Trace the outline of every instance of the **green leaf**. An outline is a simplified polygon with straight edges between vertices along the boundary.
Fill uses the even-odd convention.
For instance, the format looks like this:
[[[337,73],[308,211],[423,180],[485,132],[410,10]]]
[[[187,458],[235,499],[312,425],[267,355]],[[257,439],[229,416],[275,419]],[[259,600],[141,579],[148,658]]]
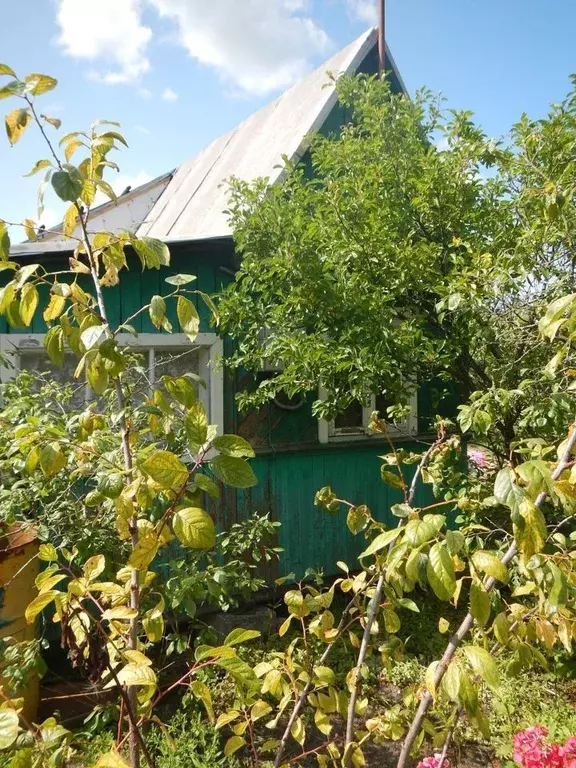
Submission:
[[[293,738],[302,746],[305,740],[305,727],[301,718],[297,717],[292,726],[290,732]]]
[[[232,646],[242,644],[250,640],[258,638],[262,635],[258,630],[249,630],[240,628],[236,628],[229,633],[224,641],[224,646]]]
[[[56,475],[64,468],[66,461],[65,457],[58,442],[52,442],[42,447],[40,451],[39,460],[40,466],[44,474],[48,477]]]
[[[476,569],[494,578],[503,583],[508,583],[509,577],[507,566],[501,560],[491,553],[481,550],[476,552],[472,556],[472,562]]]
[[[166,316],[166,305],[165,300],[160,296],[156,295],[152,297],[149,308],[149,315],[154,326],[159,329],[162,327]]]
[[[175,377],[163,376],[161,380],[169,394],[180,404],[187,408],[193,407],[197,400],[197,395],[195,387],[188,378],[184,376],[180,377]]]
[[[206,492],[210,496],[215,499],[218,499],[220,496],[220,487],[212,480],[207,476],[200,473],[194,474],[194,482],[198,488]]]
[[[518,506],[524,497],[524,491],[516,485],[514,474],[510,468],[504,467],[497,475],[494,486],[494,496],[498,502],[508,507],[513,511],[517,510]]]
[[[7,226],[4,222],[0,221],[0,260],[5,261],[9,258],[10,252],[10,238],[8,232]]]
[[[464,548],[465,544],[465,538],[459,531],[447,530],[445,538],[446,544],[450,555],[456,555]]]
[[[215,723],[215,719],[211,694],[209,688],[204,683],[199,680],[194,680],[190,685],[190,689],[193,695],[203,703],[211,723]]]
[[[57,171],[52,174],[51,181],[52,186],[55,192],[61,200],[69,202],[76,202],[81,195],[83,182],[82,178],[78,170],[72,166],[68,166],[70,170]]]
[[[313,671],[314,675],[322,684],[334,686],[337,683],[336,676],[334,672],[330,667],[324,666],[316,666]]]
[[[370,514],[368,509],[364,504],[357,507],[352,507],[348,510],[346,522],[349,530],[355,535],[365,529],[370,520]]]
[[[143,267],[159,269],[162,266],[168,266],[170,262],[170,253],[167,245],[161,241],[153,238],[145,237],[141,238],[136,238],[131,241],[133,247],[139,257]]]
[[[209,462],[209,466],[214,475],[225,484],[235,488],[248,488],[257,485],[257,479],[252,469],[246,460],[232,456],[220,455]]]
[[[49,590],[39,595],[33,600],[30,602],[25,611],[25,616],[27,624],[32,624],[41,611],[48,605],[58,596],[61,594],[58,590]]]
[[[564,321],[563,317],[569,309],[571,310],[576,298],[576,292],[562,297],[556,300],[549,305],[545,314],[539,322],[538,326],[541,334],[553,340],[557,333],[560,326]]]
[[[25,108],[17,108],[9,113],[5,118],[5,122],[6,132],[10,143],[13,147],[19,140],[28,126],[32,118],[30,112]]]
[[[150,642],[159,642],[162,638],[164,634],[164,621],[163,614],[165,605],[164,600],[161,595],[159,601],[156,606],[145,613],[142,619],[142,626],[147,637]]]
[[[48,562],[58,561],[58,554],[56,548],[51,544],[40,544],[38,556],[40,560]]]
[[[26,84],[26,91],[35,96],[45,93],[52,90],[56,87],[58,82],[56,79],[46,75],[37,73],[34,73],[27,76],[24,81]]]
[[[224,747],[224,753],[225,757],[229,757],[244,746],[246,745],[246,741],[242,736],[232,735],[227,741]]]
[[[177,300],[177,315],[180,326],[182,330],[192,342],[196,339],[199,331],[199,316],[194,304],[184,296],[180,295]]]
[[[213,447],[223,454],[234,457],[240,458],[247,457],[251,458],[256,456],[252,447],[244,438],[234,435],[222,435],[214,438],[212,443]]]
[[[454,701],[458,701],[458,700],[462,678],[462,672],[457,661],[453,659],[449,664],[442,681],[442,686],[449,698]]]
[[[476,582],[473,582],[470,591],[470,610],[474,618],[480,627],[485,627],[489,619],[491,611],[491,606],[489,596],[484,587]]]
[[[492,626],[495,637],[502,646],[506,646],[510,638],[509,623],[508,618],[505,612],[501,612],[495,618]]]
[[[215,529],[213,520],[205,511],[199,508],[191,507],[179,510],[173,516],[173,527],[174,533],[178,539],[184,546],[196,549],[207,549],[215,546]]]
[[[49,358],[53,363],[59,367],[64,363],[64,346],[63,329],[59,325],[49,329],[44,338],[44,345]]]
[[[164,488],[173,488],[178,489],[186,483],[189,473],[188,469],[176,455],[167,451],[157,451],[145,460],[142,465],[142,468],[156,483]]]
[[[19,718],[17,713],[14,709],[8,708],[0,709],[0,749],[6,749],[12,746],[18,737],[19,729]]]
[[[372,555],[391,544],[402,532],[402,528],[396,528],[380,534],[372,541],[365,551],[359,555],[359,559]]]
[[[191,406],[186,415],[185,420],[185,429],[188,441],[193,452],[198,453],[207,440],[208,428],[208,421],[205,409],[201,402],[197,402]]]
[[[438,598],[442,600],[449,600],[454,593],[456,586],[456,581],[454,567],[452,560],[444,544],[440,543],[435,543],[432,547],[429,553],[426,573],[430,585]]]
[[[384,483],[393,488],[402,490],[404,488],[404,484],[401,478],[397,473],[389,471],[386,464],[381,467],[381,478]]]
[[[477,646],[465,646],[462,651],[476,674],[483,678],[487,685],[494,689],[499,686],[500,680],[496,663],[488,651],[481,647]]]
[[[399,503],[391,506],[390,510],[393,515],[399,518],[407,518],[413,511],[412,507],[406,503]]]
[[[184,285],[196,280],[196,276],[187,274],[178,274],[165,278],[165,282],[175,286],[179,286]]]

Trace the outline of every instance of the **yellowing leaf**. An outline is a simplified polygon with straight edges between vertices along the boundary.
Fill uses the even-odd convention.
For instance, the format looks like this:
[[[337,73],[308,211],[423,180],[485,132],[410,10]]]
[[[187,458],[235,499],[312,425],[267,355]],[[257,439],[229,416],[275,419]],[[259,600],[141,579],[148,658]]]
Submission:
[[[298,716],[292,725],[290,733],[295,740],[302,746],[305,740],[305,728],[302,719]]]
[[[199,331],[199,316],[195,306],[190,300],[181,295],[177,299],[177,316],[182,330],[188,337],[192,341],[194,341]]]
[[[498,671],[495,661],[487,650],[478,646],[465,646],[462,651],[476,674],[483,678],[487,685],[493,688],[497,688],[500,682]]]
[[[209,462],[209,466],[213,473],[224,483],[234,488],[246,488],[251,487],[257,484],[257,479],[250,465],[243,459],[225,455],[219,455]]]
[[[439,619],[438,626],[439,631],[441,634],[445,634],[449,629],[450,625],[449,621],[442,617]]]
[[[35,599],[30,602],[25,611],[25,617],[28,624],[32,624],[40,612],[56,598],[61,593],[56,590],[50,590],[42,594],[38,595]]]
[[[247,743],[245,738],[235,735],[228,739],[225,745],[224,750],[224,756],[229,757],[241,748]]]
[[[258,630],[249,630],[240,628],[236,628],[228,634],[224,641],[224,645],[231,646],[242,644],[250,640],[258,638],[262,635]]]
[[[48,562],[52,562],[58,560],[58,554],[56,548],[51,544],[45,544],[40,544],[38,556],[40,560]]]
[[[184,485],[188,478],[189,473],[187,468],[174,453],[166,451],[157,451],[145,460],[142,465],[142,468],[156,483],[164,488],[173,488],[178,489]]]
[[[207,686],[203,682],[196,680],[191,683],[190,688],[195,697],[201,700],[205,708],[211,723],[215,722],[214,710],[213,709],[211,693]]]
[[[36,286],[31,283],[28,283],[23,286],[21,293],[20,308],[20,316],[25,326],[30,326],[38,305],[39,297]]]
[[[46,322],[52,321],[58,318],[64,310],[66,302],[65,297],[56,294],[52,294],[48,305],[43,312],[43,317]]]
[[[472,556],[472,561],[475,567],[480,571],[504,583],[508,583],[509,577],[508,570],[505,564],[501,562],[497,556],[485,551],[481,550],[476,552]]]
[[[17,713],[14,709],[8,708],[0,709],[0,749],[7,749],[16,741],[19,731],[19,718]]]
[[[222,435],[214,438],[212,443],[213,447],[221,453],[230,456],[239,458],[248,457],[250,458],[255,456],[254,450],[251,445],[247,441],[240,437],[235,435]]]
[[[149,565],[155,557],[158,550],[159,544],[156,536],[152,534],[139,539],[129,558],[129,565],[134,568],[141,571],[147,569]]]
[[[23,134],[30,122],[31,118],[30,112],[26,109],[17,108],[9,113],[5,119],[6,132],[11,145],[15,145],[19,140]]]
[[[54,78],[44,74],[36,73],[28,75],[25,79],[26,87],[26,91],[36,96],[52,90],[57,86],[58,81]]]
[[[215,527],[212,519],[203,509],[191,507],[179,510],[175,514],[173,520],[173,527],[174,533],[180,542],[185,546],[197,549],[204,549],[213,547],[215,543]]]
[[[161,296],[155,295],[151,299],[149,307],[149,315],[154,326],[159,329],[161,328],[165,320],[166,314],[166,304],[164,300]]]
[[[63,468],[66,462],[65,457],[61,450],[59,443],[55,442],[41,447],[39,460],[41,468],[44,474],[49,477],[58,474]]]
[[[123,759],[115,749],[113,749],[108,753],[101,756],[96,764],[95,768],[130,768],[129,764]]]

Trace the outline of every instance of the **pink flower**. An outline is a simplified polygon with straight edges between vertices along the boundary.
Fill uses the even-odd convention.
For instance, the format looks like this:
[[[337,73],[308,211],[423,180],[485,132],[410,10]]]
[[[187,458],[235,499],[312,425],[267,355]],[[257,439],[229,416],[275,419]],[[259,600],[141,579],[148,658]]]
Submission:
[[[477,466],[477,467],[482,468],[486,467],[487,464],[485,452],[477,448],[468,448],[467,455],[469,461]]]
[[[514,761],[523,768],[576,768],[576,737],[569,738],[563,746],[555,743],[546,742],[545,738],[548,734],[547,729],[540,725],[535,725],[515,735],[514,740]]]
[[[441,755],[439,752],[438,754],[424,758],[423,760],[419,762],[417,768],[437,768],[440,764]],[[451,768],[449,761],[445,759],[442,764],[442,768]]]
[[[567,739],[564,745],[561,749],[562,755],[564,762],[563,764],[564,768],[576,768],[576,736],[572,736]]]

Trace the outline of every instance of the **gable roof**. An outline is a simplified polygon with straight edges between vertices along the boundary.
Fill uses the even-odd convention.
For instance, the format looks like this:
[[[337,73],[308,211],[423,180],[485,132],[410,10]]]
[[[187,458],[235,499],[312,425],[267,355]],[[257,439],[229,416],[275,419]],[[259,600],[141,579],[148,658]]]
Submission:
[[[353,74],[377,42],[377,30],[371,29],[285,92],[277,99],[249,117],[235,129],[217,139],[196,156],[180,166],[138,231],[138,235],[146,235],[164,240],[177,239],[196,240],[230,236],[231,232],[225,211],[228,206],[229,193],[225,182],[233,176],[248,182],[260,177],[268,178],[271,184],[281,180],[283,172],[283,156],[297,160],[303,155],[309,143],[309,135],[319,130],[337,101],[335,84],[327,75]],[[389,60],[398,78],[398,73],[390,56]]]
[[[321,128],[337,101],[335,82],[328,75],[354,74],[369,54],[377,48],[377,29],[370,29],[272,102],[253,114],[232,131],[220,137],[175,170],[131,191],[130,196],[119,199],[117,203],[107,203],[91,212],[91,225],[95,217],[110,218],[111,230],[135,228],[138,235],[154,237],[167,242],[200,240],[230,237],[232,233],[225,212],[228,206],[229,194],[226,182],[233,176],[248,182],[263,176],[273,183],[280,181],[284,173],[283,156],[295,161],[303,156],[310,143],[310,136]],[[14,245],[11,250],[14,255],[21,255],[74,250],[74,240],[63,241],[58,227],[48,233],[44,241]],[[388,47],[386,53],[387,62],[400,88],[406,90]],[[130,208],[131,198],[140,196],[143,201],[139,208],[141,219],[134,221],[134,211]],[[156,190],[155,195],[139,195],[145,189]]]

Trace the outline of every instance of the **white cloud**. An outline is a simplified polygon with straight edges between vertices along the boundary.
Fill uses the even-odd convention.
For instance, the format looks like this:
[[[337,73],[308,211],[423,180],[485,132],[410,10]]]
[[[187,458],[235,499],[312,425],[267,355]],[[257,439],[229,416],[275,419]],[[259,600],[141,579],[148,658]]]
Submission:
[[[117,196],[121,196],[124,191],[129,187],[133,190],[142,185],[152,180],[153,177],[143,170],[134,175],[122,174],[115,177],[108,176],[108,180]],[[109,201],[109,198],[99,191],[96,195],[93,208]]]
[[[152,36],[152,30],[141,23],[141,9],[140,0],[58,0],[57,11],[57,22],[60,28],[60,32],[57,42],[63,49],[66,54],[74,58],[98,63],[98,69],[94,69],[89,73],[92,78],[111,84],[128,83],[136,81],[149,70],[150,64],[146,54],[147,46]]]
[[[289,86],[305,72],[311,60],[328,48],[329,40],[327,35],[306,12],[306,3],[301,0],[251,0],[247,2],[224,0],[208,3],[204,0],[147,0],[161,16],[175,22],[178,42],[188,51],[189,55],[204,64],[215,68],[225,82],[230,83],[246,92],[261,95]]]
[[[329,48],[330,41],[326,33],[313,19],[309,11],[310,0],[214,0],[208,3],[204,0],[55,0],[57,4],[58,43],[66,55],[91,63],[90,77],[109,84],[136,83],[151,69],[147,50],[152,37],[152,29],[143,23],[143,7],[152,7],[160,16],[173,24],[177,43],[186,49],[190,56],[203,64],[214,68],[225,82],[245,92],[261,95],[289,86],[301,76],[315,59]],[[355,7],[369,6],[371,0],[346,0]],[[151,92],[141,85],[137,92],[141,98],[150,98]]]
[[[378,22],[378,7],[377,0],[346,0],[349,12],[354,18],[371,25],[376,25]]]
[[[166,87],[162,93],[161,98],[166,101],[171,102],[178,100],[179,96],[171,87]]]

